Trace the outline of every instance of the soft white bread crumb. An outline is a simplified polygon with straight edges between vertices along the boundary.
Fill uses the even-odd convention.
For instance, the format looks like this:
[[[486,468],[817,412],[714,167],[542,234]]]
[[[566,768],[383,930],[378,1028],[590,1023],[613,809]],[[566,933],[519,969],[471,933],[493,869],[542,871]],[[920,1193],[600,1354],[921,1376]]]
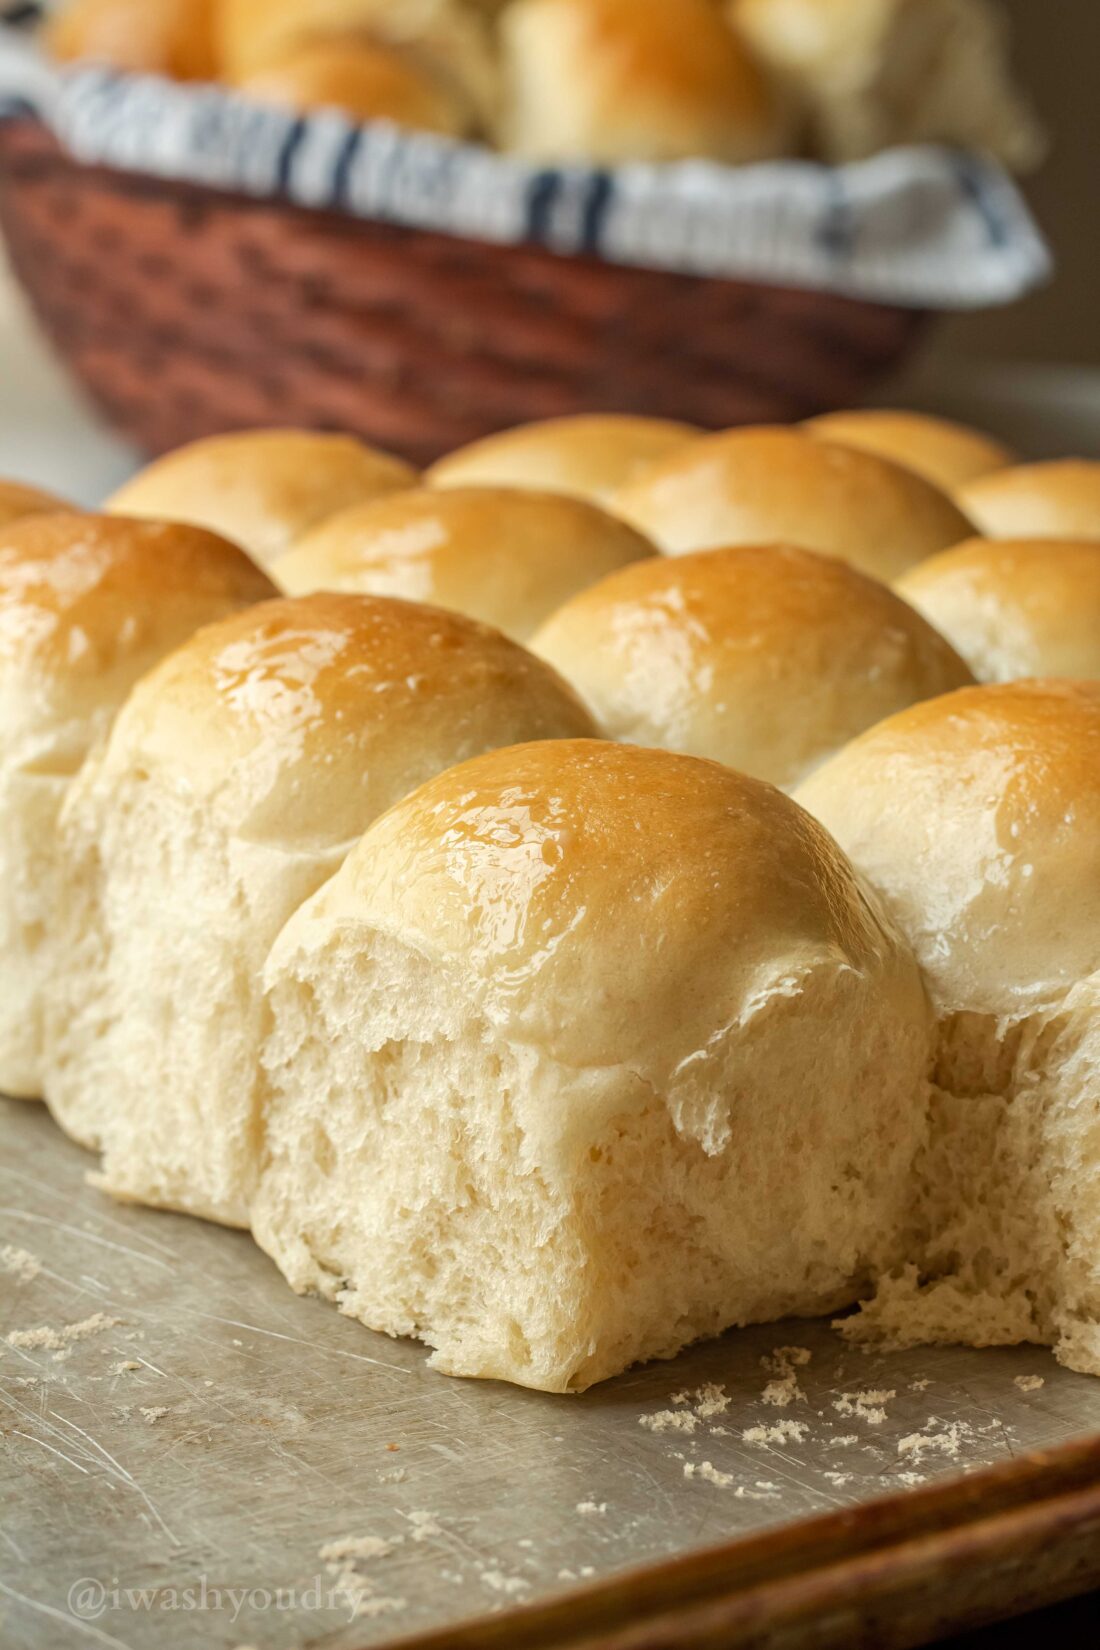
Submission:
[[[846,1333],[905,1342],[955,1340],[979,1345],[1031,1340],[1054,1345],[1063,1363],[1100,1374],[1100,928],[1100,684],[1026,682],[969,689],[911,708],[862,736],[800,788],[799,799],[826,824],[881,893],[918,952],[939,1020],[930,1135],[915,1165],[910,1266],[885,1283]]]
[[[730,0],[729,12],[762,59],[808,110],[813,146],[823,159],[840,163],[860,159],[896,145],[929,142],[985,150],[1013,167],[1033,166],[1044,152],[1043,134],[1032,111],[1013,83],[1004,16],[990,0]]]
[[[955,422],[910,411],[878,409],[851,409],[820,415],[802,426],[808,433],[842,445],[853,446],[906,466],[948,494],[977,478],[1015,463],[1011,450],[983,432]]]
[[[274,594],[273,586],[239,549],[203,530],[71,513],[38,513],[0,527],[0,921],[0,1091],[33,1099],[41,1094],[44,996],[49,987],[48,926],[56,864],[56,822],[62,800],[90,749],[106,735],[116,711],[135,680],[200,626]]]
[[[503,486],[408,490],[340,513],[301,540],[273,569],[273,577],[292,595],[321,589],[357,591],[427,602],[495,626],[514,639],[525,643],[539,625],[571,596],[621,567],[657,555],[653,545],[634,529],[591,502],[544,491]]]
[[[711,762],[603,742],[565,741],[497,752],[438,776],[375,824],[330,883],[287,924],[267,962],[267,1157],[253,1211],[253,1232],[297,1290],[316,1289],[372,1328],[426,1339],[443,1371],[572,1391],[734,1324],[818,1312],[852,1297],[868,1274],[894,1262],[913,1155],[924,1133],[928,1025],[923,991],[909,951],[827,835],[778,791]]]
[[[114,494],[107,507],[117,515],[191,522],[226,534],[266,566],[286,551],[296,539],[329,516],[356,503],[416,484],[416,474],[406,463],[346,435],[291,429],[262,429],[211,437],[183,446],[153,462]]]
[[[920,563],[896,584],[897,592],[921,612],[959,650],[981,682],[1011,681],[1034,676],[1100,680],[1100,541],[973,539]]]
[[[783,545],[741,547],[636,563],[581,592],[547,621],[530,645],[574,684],[604,732],[613,738],[709,757],[789,789],[861,731],[898,709],[972,682],[970,672],[948,643],[904,601],[886,587],[837,559]]]
[[[64,811],[57,970],[48,1020],[46,1095],[54,1114],[73,1137],[104,1149],[103,1184],[118,1195],[245,1225],[260,1141],[257,1101],[258,1050],[262,1016],[258,974],[271,943],[290,914],[335,870],[350,846],[377,815],[440,769],[498,744],[592,731],[580,702],[550,668],[492,630],[432,608],[367,596],[328,595],[272,602],[200,633],[143,680],[125,705],[104,752],[88,764]]]
[[[532,422],[480,439],[441,458],[426,473],[425,480],[434,487],[502,486],[556,491],[606,505],[618,489],[634,479],[649,465],[665,457],[701,432],[690,425],[669,420],[619,414],[586,414]]]
[[[740,428],[697,439],[653,465],[616,494],[612,507],[670,554],[748,544],[787,543],[841,558],[872,576],[890,583],[921,559],[973,535],[971,523],[946,495],[910,470],[877,455],[812,436],[804,430],[766,426]]]

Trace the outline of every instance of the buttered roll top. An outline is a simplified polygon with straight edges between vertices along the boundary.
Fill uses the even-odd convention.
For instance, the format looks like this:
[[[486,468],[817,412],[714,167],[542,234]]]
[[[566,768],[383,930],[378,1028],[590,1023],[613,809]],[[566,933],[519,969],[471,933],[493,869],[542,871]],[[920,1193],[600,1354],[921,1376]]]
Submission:
[[[441,767],[498,744],[589,733],[593,724],[572,691],[549,667],[490,628],[440,610],[385,598],[324,594],[267,603],[244,615],[202,631],[144,680],[119,717],[106,755],[105,774],[139,775],[199,802],[228,832],[291,851],[352,840],[375,815]]]
[[[416,474],[408,465],[349,436],[300,430],[266,429],[212,437],[184,446],[153,462],[112,496],[108,508],[120,515],[184,521],[217,530],[243,546],[265,566],[318,522],[350,505],[413,484]]]
[[[650,465],[667,456],[701,433],[690,425],[669,420],[617,414],[574,415],[526,424],[481,439],[438,460],[425,475],[433,487],[478,486],[528,487],[559,492],[607,503],[618,489],[633,480]]]
[[[959,490],[956,498],[981,533],[992,538],[1039,538],[1100,539],[1100,461],[1067,459],[1003,469],[973,481]]]
[[[921,616],[883,585],[838,560],[785,545],[739,547],[637,563],[572,598],[533,638],[532,647],[573,683],[607,733],[620,739],[712,757],[787,789],[865,728],[906,705],[972,682],[971,673],[951,647]]]
[[[970,1010],[1013,1019],[1059,1002],[1072,987],[1100,969],[1100,684],[1031,681],[966,689],[905,710],[862,735],[802,786],[796,796],[822,822],[881,893],[910,937],[941,1010]]]
[[[622,566],[656,555],[654,548],[640,533],[588,501],[546,492],[497,486],[406,491],[341,513],[309,535],[275,565],[274,576],[291,594],[320,589],[360,591],[405,597],[469,614],[524,642],[549,614],[576,592]]]
[[[724,1027],[798,994],[799,982],[816,968],[853,968],[881,978],[885,1007],[920,999],[908,951],[826,832],[779,791],[720,765],[659,751],[599,742],[561,741],[496,752],[441,774],[378,821],[331,883],[297,916],[292,944],[310,945],[309,934],[343,920],[366,923],[440,965],[450,965],[497,1034],[535,1045],[569,1067],[633,1065],[643,1055],[653,1081],[667,1082]]]
[[[615,496],[614,508],[670,554],[741,544],[784,542],[835,556],[876,577],[890,582],[920,560],[973,534],[971,524],[949,498],[916,474],[881,457],[814,437],[802,430],[752,426],[702,438],[649,469]]]
[[[92,742],[102,736],[133,682],[197,628],[276,594],[273,585],[242,551],[218,536],[198,528],[75,513],[37,514],[0,528],[0,707],[7,763],[44,773],[70,774],[79,766]]]

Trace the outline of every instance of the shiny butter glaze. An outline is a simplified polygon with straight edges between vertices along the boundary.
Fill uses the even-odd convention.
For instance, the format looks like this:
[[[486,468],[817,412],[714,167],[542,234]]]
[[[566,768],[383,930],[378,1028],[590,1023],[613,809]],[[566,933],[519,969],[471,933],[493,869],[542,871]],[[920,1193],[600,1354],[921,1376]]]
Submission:
[[[814,968],[849,968],[890,978],[882,989],[912,996],[916,974],[905,950],[828,835],[779,791],[716,764],[663,752],[594,741],[567,740],[498,751],[442,774],[398,805],[363,838],[339,874],[296,918],[295,945],[341,921],[362,921],[461,973],[462,986],[499,1031],[544,1045],[566,1064],[589,1067],[633,1059],[644,1044],[658,1066],[704,1048],[724,1027],[750,1017],[774,997],[794,994]]]
[[[592,723],[574,694],[549,667],[489,628],[433,608],[371,596],[323,594],[272,602],[202,631],[146,679],[120,715],[107,755],[106,774],[140,775],[207,804],[236,833],[294,847],[350,840],[380,811],[438,770],[495,745],[592,732]]]
[[[78,761],[93,738],[98,737],[135,680],[198,627],[273,595],[274,586],[240,549],[215,535],[197,528],[76,513],[31,515],[0,529],[0,679],[9,762],[65,767]]]
[[[875,455],[818,439],[800,430],[772,427],[741,428],[702,438],[648,470],[638,481],[623,488],[613,501],[616,510],[672,554],[731,545],[782,541],[837,556],[876,577],[891,581],[916,562],[973,534],[971,524],[949,498],[914,473]]]
[[[319,589],[360,591],[429,602],[493,624],[517,640],[526,640],[543,620],[574,593],[616,569],[656,554],[653,545],[635,530],[587,501],[542,491],[499,487],[413,490],[350,508],[319,527],[276,564],[273,575],[293,595]]]
[[[553,616],[531,642],[576,687],[611,736],[719,760],[789,788],[862,729],[913,702],[969,683],[973,678],[952,648],[911,608],[883,585],[839,561],[783,545],[740,547],[639,563],[584,591]]]
[[[1100,541],[972,539],[917,566],[898,583],[897,590],[947,636],[982,681],[1009,681],[1026,677],[1100,678]]]
[[[1100,966],[1100,684],[1041,681],[970,688],[912,707],[862,735],[801,787],[796,798],[824,823],[884,897],[913,943],[942,1011],[971,1010],[1010,1018],[1053,1003]]]
[[[270,429],[229,434],[197,441],[156,460],[115,494],[108,507],[120,515],[187,521],[218,531],[239,542],[265,566],[283,552],[294,540],[324,518],[361,500],[414,484],[415,472],[403,462],[348,436],[309,431]]]

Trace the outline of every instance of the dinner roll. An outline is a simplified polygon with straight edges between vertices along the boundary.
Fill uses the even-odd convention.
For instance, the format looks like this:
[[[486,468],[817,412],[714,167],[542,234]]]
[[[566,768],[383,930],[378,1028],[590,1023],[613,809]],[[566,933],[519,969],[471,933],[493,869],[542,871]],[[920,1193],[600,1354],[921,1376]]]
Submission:
[[[691,426],[668,420],[613,414],[571,416],[530,423],[476,441],[439,460],[427,471],[426,480],[435,487],[492,485],[547,489],[607,504],[619,488],[700,433]]]
[[[470,129],[470,114],[459,99],[396,49],[357,38],[328,37],[302,43],[286,55],[241,75],[236,82],[237,89],[253,100],[298,111],[335,107],[360,122],[382,119],[404,126],[459,137]]]
[[[1030,682],[967,689],[906,710],[864,734],[816,773],[798,793],[883,895],[922,963],[938,1021],[932,1136],[914,1181],[918,1263],[886,1281],[870,1312],[850,1332],[902,1341],[955,1340],[981,1345],[1029,1340],[1054,1345],[1060,1359],[1076,1368],[1100,1374],[1100,1136],[1096,1122],[1100,1082],[1100,683]]]
[[[614,508],[671,554],[741,544],[787,542],[841,558],[865,572],[889,582],[928,555],[971,535],[972,524],[944,494],[915,474],[880,457],[815,438],[799,430],[769,426],[734,429],[697,440],[646,471],[616,494]]]
[[[440,769],[497,745],[592,732],[592,724],[574,695],[549,667],[487,627],[431,608],[369,596],[320,595],[271,603],[202,631],[145,679],[122,710],[105,751],[87,765],[65,809],[59,963],[49,1017],[46,1095],[57,1119],[77,1140],[104,1148],[103,1185],[117,1195],[244,1225],[260,1148],[257,1076],[261,1007],[258,976],[266,953],[285,920],[338,866],[351,845],[375,817]]]
[[[591,503],[555,494],[490,487],[402,492],[340,513],[310,534],[275,565],[274,578],[292,595],[320,589],[359,591],[424,601],[492,624],[517,641],[526,641],[543,620],[572,595],[616,569],[656,554],[651,544],[633,529]]]
[[[58,61],[92,59],[123,71],[152,73],[190,80],[215,78],[215,54],[213,26],[215,0],[68,0],[50,19],[46,34],[47,49]]]
[[[228,434],[193,442],[153,462],[114,495],[107,508],[122,515],[187,521],[219,531],[243,545],[265,566],[310,528],[348,505],[413,485],[416,473],[406,464],[349,436],[310,431],[269,429]]]
[[[763,74],[710,0],[618,0],[514,0],[500,19],[505,95],[505,146],[525,156],[547,161],[664,162],[699,156],[736,164],[781,154],[788,131],[779,101]]]
[[[758,55],[809,112],[813,149],[825,160],[840,163],[861,159],[895,145],[932,142],[986,151],[1013,167],[1026,168],[1040,160],[1045,146],[1041,127],[1013,81],[1004,15],[990,0],[730,0],[729,14]]]
[[[1100,541],[994,540],[974,539],[919,564],[898,583],[897,590],[951,641],[981,681],[996,682],[1043,676],[1100,680]]]
[[[90,749],[105,737],[116,711],[136,679],[198,627],[275,593],[269,582],[237,548],[203,530],[72,513],[42,513],[0,527],[0,907],[0,1091],[29,1099],[41,1095],[44,997],[51,987],[48,932],[57,861],[57,818],[64,797]]]
[[[554,1391],[575,1390],[734,1324],[819,1312],[852,1298],[865,1274],[895,1252],[910,1167],[923,1130],[927,1021],[922,986],[908,949],[826,833],[776,790],[718,765],[668,753],[596,742],[558,742],[499,752],[439,775],[368,831],[337,876],[290,921],[267,962],[268,1141],[253,1230],[297,1290],[316,1289],[373,1329],[426,1339],[439,1369]]]
[[[34,515],[69,511],[71,507],[61,500],[37,488],[16,482],[0,479],[0,529],[19,519]]]
[[[220,0],[218,15],[218,41],[223,72],[233,80],[280,59],[305,40],[371,31],[381,13],[395,10],[393,0]]]
[[[573,597],[536,635],[531,646],[574,684],[606,734],[617,739],[709,757],[788,789],[859,732],[906,705],[969,683],[972,675],[947,642],[898,596],[837,559],[785,546],[743,547],[636,563]]]
[[[948,494],[979,476],[1009,466],[1015,460],[1008,448],[980,431],[947,420],[913,412],[870,409],[856,409],[824,414],[802,426],[811,434],[839,444],[870,452],[908,467]]]
[[[1074,459],[1024,465],[1002,470],[969,483],[958,492],[958,500],[982,534],[992,538],[1031,538],[1100,539],[1100,462]]]
[[[406,54],[410,69],[428,75],[437,85],[441,96],[461,105],[463,125],[475,114],[486,123],[495,116],[499,101],[498,71],[483,19],[457,0],[218,0],[218,40],[223,73],[235,83],[271,66],[291,61],[297,53],[322,41],[398,46]]]

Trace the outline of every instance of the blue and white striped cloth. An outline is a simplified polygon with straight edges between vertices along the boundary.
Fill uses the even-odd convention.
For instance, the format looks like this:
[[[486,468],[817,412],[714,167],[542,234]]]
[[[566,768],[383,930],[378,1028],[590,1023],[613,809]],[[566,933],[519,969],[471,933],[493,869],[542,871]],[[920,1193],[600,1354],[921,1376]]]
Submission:
[[[302,119],[249,102],[218,87],[185,85],[88,66],[52,75],[25,43],[13,56],[0,55],[0,113],[32,104],[80,160],[134,171],[499,244],[534,243],[564,254],[584,253],[626,265],[827,290],[914,307],[966,309],[1011,302],[1047,278],[1051,267],[1048,250],[1016,187],[1000,167],[978,155],[931,147],[897,149],[855,165],[833,168],[801,161],[780,161],[735,168],[704,161],[659,165],[540,167],[476,146],[379,122],[361,126],[332,111]]]

